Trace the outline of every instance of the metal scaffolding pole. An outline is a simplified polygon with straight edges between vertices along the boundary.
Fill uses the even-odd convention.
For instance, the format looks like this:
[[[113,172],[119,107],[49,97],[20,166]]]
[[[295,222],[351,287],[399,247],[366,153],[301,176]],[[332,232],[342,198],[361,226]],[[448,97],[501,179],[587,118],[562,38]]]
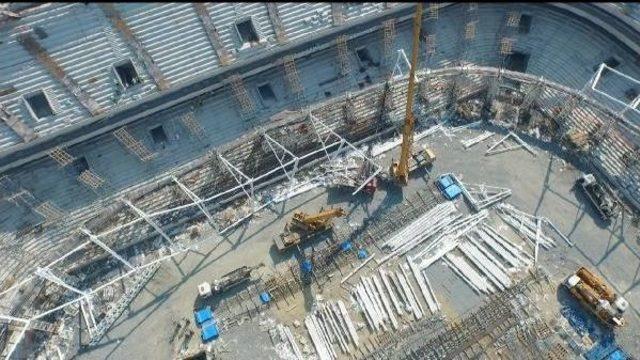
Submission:
[[[87,297],[87,293],[72,286],[68,284],[51,272],[51,269],[38,267],[35,272],[36,275],[46,280],[50,281],[71,291],[79,294]]]
[[[248,176],[222,156],[222,153],[217,153],[218,157],[222,162],[223,164],[231,174],[235,181],[240,185],[242,190],[251,201],[252,203],[252,207],[255,211],[256,206],[256,202],[254,196],[254,179]],[[248,181],[243,183],[236,174],[238,174]],[[248,193],[245,187],[248,182],[250,188]]]
[[[215,224],[213,218],[204,205],[203,200],[190,190],[187,186],[183,184],[174,176],[171,176],[172,179],[180,188],[193,202],[201,211],[204,214],[211,224]]]
[[[126,266],[132,269],[134,268],[134,266],[118,254],[104,243],[100,241],[98,237],[85,228],[81,228],[80,231],[85,234],[89,237],[91,241],[106,251],[121,262]]]
[[[125,199],[121,199],[122,203],[123,202],[128,206],[142,218],[150,225],[166,240],[171,244],[173,244],[173,242],[167,234],[161,229],[159,225],[154,222],[150,217],[150,216],[140,209],[134,206],[129,200]]]
[[[89,317],[86,313],[82,307],[83,306],[82,302],[80,303],[84,318],[87,323],[88,329],[91,334],[92,334],[96,327],[97,323],[93,314],[93,307],[90,300],[90,292],[86,292],[76,288],[68,284],[61,279],[59,277],[52,273],[51,269],[38,267],[34,273],[44,279],[54,283],[68,290],[76,293],[81,295],[80,301],[85,300],[87,303]],[[93,330],[91,327],[89,319],[90,319],[93,326]]]
[[[278,161],[285,175],[291,181],[293,181],[297,169],[299,158],[289,150],[284,147],[284,146],[264,132],[262,134],[267,141],[269,147]],[[294,165],[291,174],[286,170],[286,164],[282,161],[284,161],[287,154],[292,157],[294,161]],[[282,157],[279,156],[274,147],[275,146],[279,148],[285,153]]]
[[[366,184],[379,174],[382,169],[380,165],[368,157],[363,152],[341,136],[328,126],[314,116],[310,110],[309,113],[309,118],[318,137],[322,143],[329,160],[331,160],[343,151],[344,145],[346,145],[350,148],[365,161],[367,161],[377,169],[351,194],[353,195],[357,194]],[[319,131],[318,130],[318,126],[329,133],[329,137],[327,139],[332,135],[340,139],[340,146],[334,153],[332,158],[326,150],[326,145],[325,143],[326,139],[323,141]]]
[[[27,331],[29,327],[30,321],[27,321],[25,324],[18,337],[12,345],[8,352],[7,351],[6,360],[11,359],[11,357],[17,348],[18,345],[24,337],[26,332]]]

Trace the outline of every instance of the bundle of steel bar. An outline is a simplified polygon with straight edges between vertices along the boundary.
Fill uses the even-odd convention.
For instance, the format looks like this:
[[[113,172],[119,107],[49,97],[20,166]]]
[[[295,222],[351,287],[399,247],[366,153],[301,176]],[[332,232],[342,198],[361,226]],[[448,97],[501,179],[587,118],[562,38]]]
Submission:
[[[404,228],[382,244],[382,247],[388,248],[393,251],[381,259],[377,264],[382,264],[391,257],[404,254],[405,253],[429,238],[461,216],[458,211],[453,202],[446,202],[436,206],[426,213]]]
[[[494,135],[494,133],[487,131],[484,132],[484,133],[476,137],[466,140],[460,140],[463,145],[465,149],[467,149],[483,141],[488,139]]]
[[[296,360],[304,360],[302,353],[295,340],[291,331],[288,327],[281,324],[277,324],[277,330],[279,334],[282,341],[288,343]]]
[[[475,211],[479,211],[492,205],[504,200],[512,194],[511,189],[486,185],[484,184],[471,184],[463,183],[456,178],[454,178],[460,186],[464,196],[471,204]]]
[[[446,226],[442,231],[440,236],[419,252],[414,256],[408,257],[409,261],[414,262],[420,269],[424,269],[428,267],[447,253],[457,247],[461,241],[461,237],[476,227],[480,223],[485,220],[488,216],[487,210],[483,210],[477,213],[458,220]]]
[[[517,209],[509,204],[502,203],[497,206],[499,216],[508,224],[531,241],[533,245],[537,248],[538,244],[547,250],[556,246],[554,239],[542,233],[540,227],[543,219],[540,217],[534,216]]]
[[[354,325],[347,312],[347,309],[341,299],[335,302],[317,302],[312,313],[306,316],[305,323],[319,358],[322,359],[335,359],[337,356],[332,344],[338,344],[343,354],[352,354],[351,344],[356,348],[359,346],[359,339]]]

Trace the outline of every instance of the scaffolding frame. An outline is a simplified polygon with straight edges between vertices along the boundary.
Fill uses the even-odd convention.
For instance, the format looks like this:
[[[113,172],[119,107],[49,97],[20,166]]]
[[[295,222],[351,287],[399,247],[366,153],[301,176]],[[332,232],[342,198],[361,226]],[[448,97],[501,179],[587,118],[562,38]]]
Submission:
[[[234,74],[229,77],[229,82],[232,94],[237,103],[240,108],[240,114],[243,120],[247,120],[253,116],[255,112],[255,107],[253,102],[244,84],[242,77],[238,74]]]
[[[49,152],[49,156],[58,163],[60,167],[64,167],[72,163],[75,159],[75,158],[62,148],[58,146]]]
[[[118,281],[135,273],[192,249],[200,243],[194,243],[187,247],[176,249],[170,249],[170,254],[163,256],[148,263],[137,266],[133,269],[87,291],[86,294],[92,295]],[[84,306],[85,296],[80,295],[74,299],[38,314],[29,319],[13,318],[7,315],[0,315],[0,319],[22,322],[25,326],[18,338],[22,338],[33,322],[68,306],[80,303],[81,311]],[[580,100],[585,97],[575,90],[543,79],[538,79],[528,74],[518,74],[518,79],[522,82],[533,84],[538,80],[553,89],[568,94]],[[240,188],[240,185],[205,199],[195,200],[191,203],[173,208],[161,210],[147,215],[150,219],[160,215],[205,203],[213,200]],[[345,143],[339,141],[326,145],[321,148],[303,156],[299,156],[300,161],[319,152],[324,152],[329,159],[328,149],[339,145],[342,151],[345,147]],[[92,241],[88,240],[78,246],[52,262],[47,266],[52,266],[87,246]],[[146,219],[138,218],[126,224],[120,225],[96,235],[96,237],[102,237],[138,222],[144,221]],[[470,73],[476,74],[480,73],[485,75],[496,76],[498,70],[482,67],[474,67],[469,69]],[[31,275],[1,292],[0,295],[4,295],[11,291],[14,291],[33,279],[38,275]],[[309,110],[309,118],[314,121],[314,129],[326,130],[325,127],[334,132],[331,128],[321,122]],[[457,68],[438,70],[438,74],[448,74]],[[516,77],[514,72],[504,71],[506,78]],[[281,171],[281,166],[261,176],[261,178],[276,171]],[[330,137],[320,137],[321,133],[316,132],[319,139],[330,139]],[[590,99],[585,99],[586,103],[597,103]],[[17,347],[17,342],[12,345],[12,349]],[[86,307],[91,305],[89,299]]]
[[[156,154],[151,152],[146,146],[132,135],[123,127],[114,131],[113,130],[113,135],[117,138],[122,145],[144,162],[154,158]]]
[[[396,19],[392,18],[383,22],[383,27],[382,31],[383,35],[383,57],[387,65],[390,61],[392,56],[393,44],[396,37],[396,32],[395,25]]]
[[[84,171],[77,177],[78,180],[88,186],[92,189],[94,190],[101,187],[105,182],[106,181],[92,171],[88,169]]]
[[[296,64],[295,59],[292,55],[287,55],[283,57],[283,64],[286,83],[289,90],[294,97],[295,97],[296,101],[300,101],[304,95],[304,89],[298,73]]]

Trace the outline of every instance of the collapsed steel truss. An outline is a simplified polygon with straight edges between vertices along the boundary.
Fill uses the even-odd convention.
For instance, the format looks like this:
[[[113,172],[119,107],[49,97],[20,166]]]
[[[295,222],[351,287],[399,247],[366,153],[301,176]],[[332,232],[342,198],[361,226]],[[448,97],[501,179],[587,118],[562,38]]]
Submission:
[[[139,217],[131,221],[95,235],[85,228],[80,228],[79,232],[89,237],[89,239],[44,267],[39,268],[31,275],[22,281],[1,292],[1,297],[37,278],[42,278],[78,295],[75,299],[35,315],[28,319],[0,314],[0,320],[7,322],[18,322],[24,325],[18,338],[8,352],[9,357],[13,354],[19,342],[30,327],[31,323],[68,306],[79,305],[90,336],[93,338],[97,332],[98,324],[95,319],[91,297],[106,287],[124,278],[132,276],[145,269],[158,263],[193,249],[199,245],[200,241],[192,243],[188,246],[178,243],[168,235],[154,219],[162,215],[196,206],[212,226],[215,222],[207,208],[206,203],[210,203],[226,194],[241,189],[252,204],[252,212],[222,229],[217,229],[220,236],[224,234],[252,216],[252,215],[277,201],[272,199],[260,205],[255,196],[255,191],[260,181],[266,179],[270,176],[281,171],[289,181],[289,191],[297,181],[295,177],[300,162],[319,153],[324,153],[328,161],[333,160],[349,149],[357,156],[370,163],[376,170],[352,194],[357,193],[375,176],[382,170],[381,166],[368,157],[351,143],[321,121],[310,110],[307,117],[321,144],[321,148],[301,156],[295,154],[264,131],[260,133],[278,161],[279,166],[256,177],[249,176],[225,158],[221,153],[217,153],[218,158],[238,184],[233,188],[203,199],[198,196],[174,176],[170,178],[190,199],[191,203],[150,213],[145,212],[126,199],[120,199]],[[94,288],[82,290],[70,285],[52,271],[52,267],[75,253],[87,247],[92,242],[129,269],[126,273]],[[169,254],[142,265],[135,266],[99,239],[140,222],[147,222],[168,244]]]
[[[188,208],[196,207],[213,224],[213,218],[207,209],[207,205],[238,190],[242,190],[252,204],[252,212],[223,229],[216,229],[220,235],[235,227],[250,217],[257,211],[275,202],[273,199],[259,206],[255,198],[255,189],[265,185],[260,182],[281,171],[289,181],[289,190],[296,184],[295,178],[300,162],[324,152],[326,159],[330,161],[349,149],[356,155],[373,164],[377,170],[355,190],[354,194],[361,190],[363,186],[381,171],[381,167],[316,117],[309,110],[308,118],[322,147],[304,155],[296,155],[263,131],[262,136],[278,162],[279,166],[262,175],[255,177],[249,176],[218,153],[217,157],[239,185],[204,199],[199,197],[175,177],[170,177],[192,202],[187,204],[150,213],[146,213],[127,200],[121,200],[133,211],[138,214],[138,218],[95,235],[84,228],[79,230],[90,238],[44,267],[37,270],[31,275],[0,293],[1,297],[40,277],[78,295],[75,299],[28,318],[17,317],[10,315],[0,315],[0,321],[21,323],[22,327],[17,339],[13,341],[8,353],[10,357],[29,328],[36,328],[35,324],[48,315],[74,304],[79,306],[90,334],[94,333],[97,326],[93,313],[92,296],[101,290],[124,278],[134,275],[141,271],[173,257],[191,250],[200,243],[195,242],[185,246],[172,240],[153,219],[160,216]],[[629,110],[639,114],[640,96],[628,103],[623,102],[597,88],[602,72],[607,69],[634,82],[640,82],[603,64],[583,89],[577,90],[530,75],[495,68],[471,66],[426,70],[430,77],[456,76],[463,69],[467,76],[493,76],[500,74],[513,80],[534,86],[544,87],[568,95],[600,111],[610,119],[608,127],[616,125],[632,131],[635,136],[640,132],[640,126],[624,116]],[[93,288],[84,290],[73,287],[51,271],[52,267],[92,243],[101,248],[128,268],[127,272]],[[122,229],[144,221],[154,228],[169,245],[169,253],[145,264],[134,266],[103,242],[101,239]],[[615,111],[590,96],[597,93],[625,107],[621,110]],[[403,56],[399,53],[397,63],[403,62]]]

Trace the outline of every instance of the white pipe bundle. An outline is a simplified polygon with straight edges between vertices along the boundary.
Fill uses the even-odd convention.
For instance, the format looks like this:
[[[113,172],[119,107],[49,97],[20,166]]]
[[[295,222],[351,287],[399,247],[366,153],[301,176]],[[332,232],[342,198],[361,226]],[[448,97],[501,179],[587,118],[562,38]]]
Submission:
[[[515,208],[511,205],[502,203],[497,206],[499,210],[498,214],[504,221],[520,233],[524,235],[531,241],[535,247],[537,243],[545,249],[548,250],[556,245],[555,240],[538,231],[538,222],[541,218],[533,216]]]
[[[461,241],[460,237],[473,229],[488,217],[487,209],[479,212],[456,221],[446,226],[440,236],[417,254],[410,258],[412,262],[419,266],[420,269],[425,269],[439,259],[444,255],[458,246]]]

